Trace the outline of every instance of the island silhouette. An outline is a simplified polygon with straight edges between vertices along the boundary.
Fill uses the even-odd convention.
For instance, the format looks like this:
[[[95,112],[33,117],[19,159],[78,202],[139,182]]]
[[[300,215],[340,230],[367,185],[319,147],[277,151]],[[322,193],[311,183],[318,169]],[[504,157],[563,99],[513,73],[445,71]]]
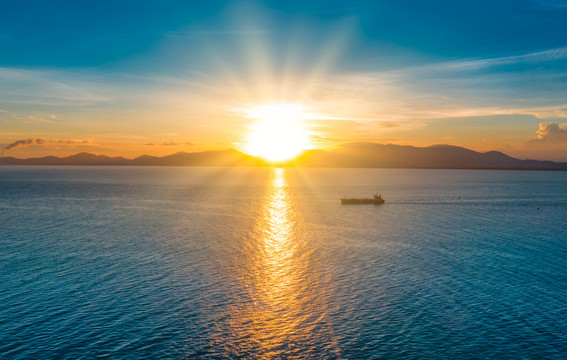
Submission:
[[[133,159],[92,154],[84,152],[66,157],[49,156],[23,159],[3,156],[0,160],[0,165],[72,165],[137,166],[246,166],[250,167],[269,166],[318,167],[345,168],[409,168],[432,169],[498,169],[521,170],[567,170],[567,162],[516,159],[498,151],[478,152],[462,147],[447,145],[435,145],[427,147],[419,147],[372,143],[348,143],[335,150],[307,150],[293,160],[276,163],[266,161],[259,157],[248,155],[234,149],[188,153],[180,152],[161,157],[148,155],[142,155]]]

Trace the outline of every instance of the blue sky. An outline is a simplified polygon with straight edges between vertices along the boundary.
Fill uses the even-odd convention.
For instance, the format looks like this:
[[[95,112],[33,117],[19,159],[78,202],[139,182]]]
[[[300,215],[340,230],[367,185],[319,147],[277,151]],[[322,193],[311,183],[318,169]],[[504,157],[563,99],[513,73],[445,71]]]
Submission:
[[[348,62],[358,61],[360,67],[373,67],[359,58],[363,56],[386,63],[407,56],[407,63],[420,58],[425,61],[437,58],[492,58],[533,52],[565,46],[567,2],[550,0],[516,0],[512,1],[269,1],[261,2],[221,1],[106,1],[88,2],[66,1],[23,1],[3,2],[0,9],[0,22],[2,55],[0,59],[3,66],[30,67],[111,67],[123,61],[134,60],[143,54],[151,53],[166,37],[176,33],[185,35],[189,47],[208,37],[211,41],[223,42],[222,35],[240,31],[263,30],[274,41],[285,39],[294,26],[304,23],[312,41],[320,42],[337,23],[349,19],[356,23],[356,36]],[[244,19],[238,26],[229,18],[240,10],[243,17],[250,10],[270,20],[263,23],[264,28],[258,29],[258,19]]]
[[[309,123],[322,148],[350,141],[371,141],[424,146],[444,142],[480,150],[498,149],[515,156],[567,160],[567,1],[551,0],[514,1],[119,1],[78,2],[74,1],[16,1],[0,3],[0,143],[8,144],[22,138],[45,137],[57,144],[67,141],[74,146],[30,147],[18,150],[20,154],[90,151],[110,154],[163,153],[239,146],[247,130],[246,118],[238,115],[241,108],[272,102],[300,102],[321,115]],[[88,145],[75,146],[72,141],[88,141]]]

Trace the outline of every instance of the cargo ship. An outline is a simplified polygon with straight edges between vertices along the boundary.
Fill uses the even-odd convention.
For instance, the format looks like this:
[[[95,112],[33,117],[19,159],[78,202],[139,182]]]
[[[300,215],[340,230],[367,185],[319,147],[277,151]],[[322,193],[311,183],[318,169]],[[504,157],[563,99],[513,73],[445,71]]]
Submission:
[[[380,204],[384,204],[385,200],[380,196],[382,195],[377,193],[372,197],[374,198],[341,198],[341,204],[376,204],[374,205]]]

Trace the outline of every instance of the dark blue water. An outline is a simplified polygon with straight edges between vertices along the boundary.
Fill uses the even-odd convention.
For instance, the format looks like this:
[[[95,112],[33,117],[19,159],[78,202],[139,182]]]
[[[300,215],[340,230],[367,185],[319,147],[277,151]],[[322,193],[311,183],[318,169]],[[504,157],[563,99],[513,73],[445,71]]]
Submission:
[[[364,169],[279,169],[67,167],[0,167],[0,359],[270,358],[419,359],[565,359],[567,351],[567,172],[404,170]],[[387,203],[383,205],[340,205],[340,196],[369,196],[380,190]]]

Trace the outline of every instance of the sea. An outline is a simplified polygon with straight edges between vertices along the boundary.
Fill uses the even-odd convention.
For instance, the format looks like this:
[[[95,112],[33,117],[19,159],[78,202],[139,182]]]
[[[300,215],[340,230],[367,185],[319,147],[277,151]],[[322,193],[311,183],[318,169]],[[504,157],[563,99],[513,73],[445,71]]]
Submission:
[[[4,167],[0,168],[0,359],[567,359],[567,172],[470,170],[158,167]],[[387,202],[382,205],[341,205],[340,197],[371,197],[377,191]]]

